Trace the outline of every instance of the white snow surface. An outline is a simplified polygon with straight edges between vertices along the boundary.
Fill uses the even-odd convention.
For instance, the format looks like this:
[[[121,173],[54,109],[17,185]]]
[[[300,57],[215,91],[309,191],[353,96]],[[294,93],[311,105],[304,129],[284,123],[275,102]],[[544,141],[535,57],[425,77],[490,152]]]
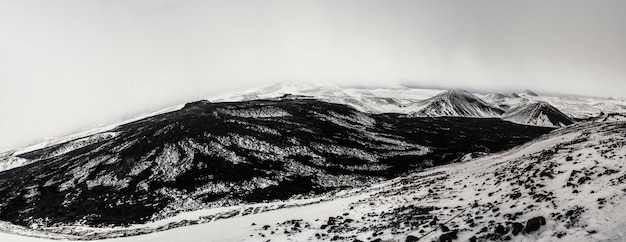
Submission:
[[[267,87],[257,88],[241,92],[219,95],[208,99],[213,102],[238,101],[245,101],[259,99],[265,99],[280,98],[287,94],[298,96],[301,98],[313,98],[328,102],[348,105],[362,112],[377,113],[406,113],[405,106],[410,104],[434,96],[444,90],[426,89],[415,89],[402,87],[391,89],[371,89],[349,88],[343,88],[333,84],[323,84],[300,81],[295,82],[283,82]]]
[[[508,227],[512,221],[524,224],[531,218],[543,216],[547,222],[537,230],[513,235],[511,231],[503,233],[513,241],[624,241],[626,234],[623,230],[626,220],[623,215],[626,211],[626,149],[626,122],[585,122],[558,129],[533,141],[504,152],[488,155],[467,161],[433,168],[363,188],[334,192],[315,198],[228,207],[195,211],[149,224],[120,228],[63,228],[61,232],[79,235],[61,235],[49,231],[45,233],[0,222],[0,241],[49,241],[53,238],[77,239],[84,235],[97,234],[104,237],[142,230],[148,234],[104,240],[125,242],[148,241],[268,241],[328,241],[334,238],[341,241],[381,239],[391,241],[403,241],[410,235],[425,241],[437,240],[443,233],[439,223],[458,231],[458,241],[466,241],[473,236],[484,236],[493,232],[498,223]],[[191,225],[157,232],[157,227],[178,222]],[[438,224],[429,225],[436,218]]]

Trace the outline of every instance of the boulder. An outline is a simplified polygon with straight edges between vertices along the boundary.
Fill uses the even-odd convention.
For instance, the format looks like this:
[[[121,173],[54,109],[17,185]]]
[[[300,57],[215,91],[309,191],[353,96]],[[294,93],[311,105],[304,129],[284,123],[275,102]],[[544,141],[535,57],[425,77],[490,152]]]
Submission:
[[[514,222],[513,224],[512,222],[512,230],[513,228],[512,233],[513,235],[517,235],[524,229],[524,225],[518,222]]]
[[[525,232],[528,233],[533,232],[538,230],[541,226],[546,224],[546,221],[544,217],[542,216],[538,216],[540,217],[535,217],[533,218],[528,220],[525,227]]]

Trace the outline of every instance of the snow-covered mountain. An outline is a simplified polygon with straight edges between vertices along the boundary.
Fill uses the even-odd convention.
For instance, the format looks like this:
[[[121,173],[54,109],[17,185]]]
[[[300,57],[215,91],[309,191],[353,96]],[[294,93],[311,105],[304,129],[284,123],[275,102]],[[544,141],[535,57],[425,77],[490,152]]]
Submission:
[[[270,98],[277,98],[288,94],[304,96],[328,102],[344,104],[363,112],[374,113],[398,113],[409,114],[420,110],[421,106],[417,104],[435,96],[446,92],[446,90],[409,88],[403,87],[386,89],[344,88],[330,84],[318,84],[306,82],[282,82],[271,86],[212,97],[208,99],[215,102],[228,101],[241,101]],[[497,93],[482,94],[478,93],[470,93],[476,97],[483,100],[489,105],[505,111],[529,100],[547,102],[568,116],[575,119],[587,119],[596,117],[602,113],[626,113],[626,99],[621,99],[593,97],[554,95],[537,95],[534,91],[525,90],[521,92]]]
[[[456,89],[448,91],[404,88],[388,89],[362,89],[304,83],[281,83],[272,86],[173,107],[125,121],[0,154],[0,241],[48,241],[52,239],[76,240],[114,238],[118,241],[169,241],[182,238],[186,241],[299,241],[306,240],[375,241],[462,240],[479,241],[510,240],[523,241],[567,239],[575,241],[602,240],[625,240],[626,236],[617,232],[626,221],[618,215],[624,213],[626,181],[623,164],[625,160],[626,100],[538,95],[531,92],[478,94]],[[581,122],[575,123],[570,114]]]
[[[626,222],[623,214],[626,210],[626,173],[623,164],[626,159],[626,122],[585,122],[558,129],[533,141],[506,151],[485,156],[464,162],[435,167],[364,187],[344,190],[313,198],[239,205],[188,212],[167,220],[128,227],[104,228],[64,227],[42,231],[0,223],[0,228],[8,233],[0,233],[0,239],[8,241],[53,241],[45,238],[67,239],[124,237],[114,240],[122,242],[149,241],[171,241],[183,238],[187,241],[434,241],[622,241],[626,238],[622,229]],[[41,238],[29,238],[23,236],[36,236]]]
[[[265,99],[278,98],[287,95],[295,98],[300,97],[314,98],[322,101],[347,105],[360,111],[371,113],[405,113],[403,106],[431,97],[442,91],[440,90],[403,88],[402,87],[390,89],[373,89],[343,88],[333,84],[323,84],[300,81],[282,82],[266,87],[257,88],[241,92],[220,95],[208,98],[213,102],[236,101],[247,101],[259,99]]]
[[[416,110],[409,113],[409,116],[414,117],[433,117],[446,116],[469,117],[497,117],[504,113],[502,109],[492,106],[476,96],[464,90],[458,89],[454,89],[452,90],[446,91],[428,99],[410,105],[407,109]]]
[[[518,98],[511,97],[500,99],[491,99],[486,95],[478,95],[486,101],[496,106],[506,109],[509,107],[514,107],[529,101],[540,101],[545,102],[553,106],[568,116],[574,119],[579,120],[591,119],[606,113],[622,113],[626,112],[626,100],[619,99],[577,96],[567,96],[563,95],[557,96],[542,95],[538,96],[526,95],[522,95]]]
[[[516,123],[550,127],[561,127],[573,124],[575,121],[548,103],[541,101],[530,101],[519,104],[519,105],[508,110],[500,117],[505,120],[511,121]]]
[[[532,91],[528,89],[525,90],[518,94],[519,96],[534,97],[538,97],[539,95]]]

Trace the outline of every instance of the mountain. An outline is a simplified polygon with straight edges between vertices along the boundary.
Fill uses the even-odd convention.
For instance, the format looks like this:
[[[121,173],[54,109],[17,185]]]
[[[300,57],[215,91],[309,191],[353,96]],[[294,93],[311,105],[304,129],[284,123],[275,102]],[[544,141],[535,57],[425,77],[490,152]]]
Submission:
[[[492,92],[494,93],[490,93],[485,96],[485,99],[492,100],[503,100],[509,98],[520,98],[520,96],[518,94],[514,93],[508,93],[496,92]]]
[[[506,94],[499,92],[495,93],[491,93],[487,94],[486,99],[495,100],[502,100],[509,97]]]
[[[149,117],[122,125],[104,132],[17,155],[18,158],[28,160],[24,165],[0,172],[0,219],[22,225],[53,226],[80,224],[95,226],[125,225],[162,219],[184,211],[289,198],[295,196],[310,196],[335,190],[362,186],[398,176],[409,171],[453,162],[471,152],[496,152],[518,145],[552,129],[518,125],[494,119],[438,118],[406,118],[399,114],[366,114],[343,105],[298,98],[219,103],[202,101],[186,104],[182,109]]]
[[[166,221],[123,227],[106,228],[66,227],[42,231],[0,223],[0,228],[10,233],[0,233],[0,239],[8,241],[21,241],[30,239],[15,234],[61,239],[90,239],[120,237],[116,241],[126,242],[145,241],[172,241],[183,238],[188,241],[426,241],[624,241],[626,237],[621,230],[626,221],[623,215],[626,205],[626,173],[622,164],[626,154],[626,122],[585,122],[558,129],[511,149],[462,162],[409,173],[394,179],[363,187],[335,192],[319,197],[240,205],[185,213]],[[55,240],[39,239],[34,241],[49,242]],[[184,229],[167,229],[187,225]]]
[[[278,98],[290,93],[294,97],[304,97],[313,98],[327,102],[347,105],[360,111],[370,113],[398,113],[409,114],[422,110],[424,100],[435,97],[446,90],[408,88],[404,87],[371,89],[367,88],[346,88],[335,85],[304,82],[299,82],[282,82],[270,86],[207,98],[213,102],[236,101],[247,101],[266,98]],[[511,108],[529,100],[547,102],[568,116],[580,120],[596,117],[601,113],[626,113],[626,100],[564,95],[559,96],[539,95],[531,91],[527,90],[518,94],[514,93],[493,93],[485,95],[477,94],[471,94],[485,102],[490,106],[506,111]],[[497,110],[487,117],[499,116]],[[427,112],[419,115],[428,116]],[[436,112],[433,116],[441,116]]]
[[[449,116],[472,117],[496,117],[505,112],[501,109],[493,106],[465,90],[457,89],[446,91],[428,99],[420,101],[407,108],[416,110],[408,114],[413,117],[426,117]]]
[[[363,89],[301,83],[283,83],[215,99],[195,102],[0,154],[0,241],[90,240],[132,236],[118,241],[169,241],[183,238],[187,241],[236,241],[387,240],[475,240],[479,241],[508,240],[525,241],[562,239],[585,240],[625,240],[624,236],[616,232],[626,223],[618,214],[623,214],[625,179],[620,163],[625,157],[623,111],[626,100],[573,97],[494,95],[475,95],[462,90],[439,91],[403,88],[391,89]],[[601,115],[564,127],[570,119],[566,114]]]
[[[502,115],[502,119],[517,123],[549,127],[560,127],[573,124],[575,121],[548,103],[540,101],[529,101],[521,104],[513,108],[512,108]]]
[[[507,94],[499,92],[495,92],[497,93],[490,93],[486,95],[484,95],[482,99],[486,102],[505,111],[509,110],[511,107],[511,105],[515,105],[517,102],[521,102],[528,99],[524,98],[523,98],[518,95],[514,93],[509,93]]]
[[[528,89],[525,90],[518,94],[521,96],[525,96],[538,97],[539,95],[532,91]]]

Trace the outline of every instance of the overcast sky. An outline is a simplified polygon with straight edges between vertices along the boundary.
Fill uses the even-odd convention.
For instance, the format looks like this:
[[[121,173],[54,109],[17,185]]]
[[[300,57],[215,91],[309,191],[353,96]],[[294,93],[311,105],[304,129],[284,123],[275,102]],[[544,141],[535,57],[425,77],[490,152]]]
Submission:
[[[221,92],[266,85],[280,81],[299,80],[332,82],[345,86],[393,86],[398,84],[495,90],[531,89],[538,92],[554,92],[587,95],[626,97],[626,1],[551,0],[547,1],[448,1],[350,0],[306,1],[288,0],[210,1],[160,0],[58,0],[54,1],[0,0],[0,151],[24,145],[40,138],[64,135],[93,125],[110,123],[136,114],[206,97]]]

